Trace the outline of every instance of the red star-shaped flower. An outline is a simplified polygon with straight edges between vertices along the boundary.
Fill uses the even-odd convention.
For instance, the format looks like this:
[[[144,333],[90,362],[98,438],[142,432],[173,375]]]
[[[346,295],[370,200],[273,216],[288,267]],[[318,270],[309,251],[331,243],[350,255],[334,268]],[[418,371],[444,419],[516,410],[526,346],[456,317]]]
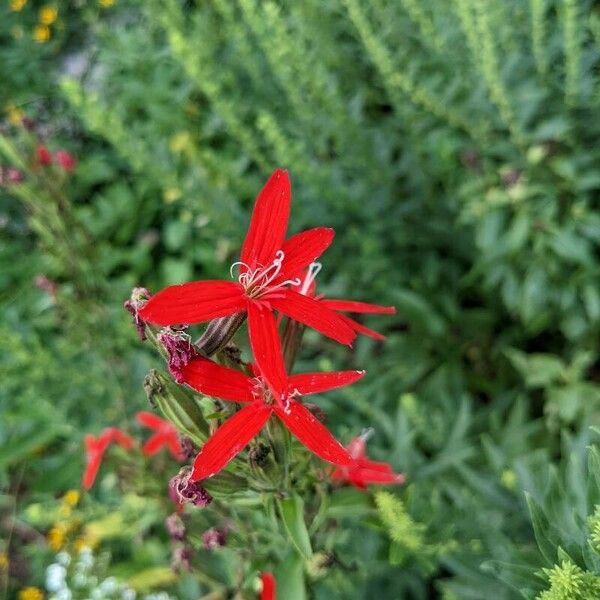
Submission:
[[[200,281],[167,287],[156,294],[138,311],[141,320],[164,326],[200,323],[241,312],[247,312],[251,345],[255,352],[257,330],[262,312],[274,310],[306,325],[343,344],[351,344],[356,335],[354,330],[345,319],[323,303],[292,289],[301,285],[300,273],[329,247],[335,234],[332,229],[320,227],[301,232],[285,240],[291,205],[291,185],[287,171],[276,170],[257,198],[239,261],[231,267],[239,267],[238,282],[216,280]]]
[[[194,461],[192,480],[199,480],[211,477],[226,466],[262,428],[271,416],[276,415],[294,436],[308,449],[325,461],[338,465],[348,465],[352,463],[352,457],[320,421],[296,398],[300,396],[322,392],[353,383],[364,375],[364,371],[351,371],[324,373],[311,373],[288,376],[285,371],[275,319],[271,311],[257,311],[257,320],[250,322],[255,329],[255,358],[261,357],[262,368],[260,377],[250,377],[238,371],[221,366],[207,359],[197,358],[189,362],[182,370],[182,378],[191,387],[203,394],[242,404],[245,406],[223,423],[204,445]]]
[[[351,464],[337,467],[330,477],[335,480],[339,480],[348,482],[360,489],[366,489],[368,484],[399,484],[404,483],[406,477],[402,474],[395,474],[388,463],[375,461],[368,459],[366,455],[366,434],[355,438],[351,441],[347,448],[353,460]]]
[[[142,449],[144,454],[151,456],[159,452],[161,448],[166,447],[176,460],[184,460],[184,455],[179,438],[177,430],[171,423],[150,412],[142,411],[137,413],[136,418],[141,425],[154,430],[154,434],[147,440]]]
[[[82,479],[82,486],[86,489],[90,489],[93,485],[102,462],[105,453],[111,443],[116,443],[127,449],[131,449],[135,443],[133,439],[115,426],[104,430],[97,438],[91,434],[87,434],[84,438],[86,457],[86,465]]]

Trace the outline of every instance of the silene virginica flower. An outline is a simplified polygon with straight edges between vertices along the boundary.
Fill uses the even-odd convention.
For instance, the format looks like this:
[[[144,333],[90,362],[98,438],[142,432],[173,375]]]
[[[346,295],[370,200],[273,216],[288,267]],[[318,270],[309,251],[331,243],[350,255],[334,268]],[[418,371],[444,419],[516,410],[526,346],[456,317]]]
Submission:
[[[350,345],[356,336],[355,332],[342,317],[322,302],[300,293],[301,276],[306,268],[328,248],[334,238],[334,231],[328,228],[318,227],[294,235],[286,240],[291,201],[291,185],[287,171],[277,170],[272,175],[257,198],[239,261],[233,264],[231,270],[239,269],[238,281],[207,280],[170,286],[157,293],[138,311],[142,320],[159,325],[191,325],[240,313],[247,314],[250,342],[259,366],[264,358],[256,354],[264,313],[270,314],[274,311],[306,325],[343,344]]]
[[[131,449],[135,444],[134,440],[124,432],[115,427],[111,427],[104,430],[97,438],[91,434],[87,434],[84,438],[86,465],[83,475],[82,482],[83,489],[90,489],[93,485],[102,462],[105,452],[112,443],[116,443],[126,449]]]
[[[380,485],[391,484],[403,484],[405,480],[405,475],[394,473],[392,468],[388,463],[375,461],[366,457],[366,443],[369,433],[366,433],[351,440],[347,448],[353,460],[351,464],[337,467],[331,476],[332,479],[347,482],[360,489],[365,489],[370,484],[376,484]]]
[[[243,408],[227,419],[204,444],[194,462],[192,480],[201,480],[212,476],[225,467],[259,432],[271,416],[277,416],[289,431],[307,448],[323,460],[338,465],[349,465],[353,460],[349,453],[332,435],[329,431],[297,398],[306,395],[323,392],[350,384],[363,377],[365,371],[351,371],[301,374],[288,376],[285,370],[275,318],[269,311],[261,311],[257,322],[259,326],[255,340],[255,358],[261,357],[262,368],[258,377],[250,377],[238,371],[224,367],[208,359],[198,358],[189,362],[183,370],[183,379],[191,387],[201,393],[224,400],[244,404]]]
[[[139,411],[136,416],[138,423],[154,431],[153,435],[146,441],[142,448],[144,454],[151,456],[157,453],[164,447],[168,449],[170,453],[176,460],[181,461],[185,458],[180,442],[178,432],[174,425],[152,413],[144,411]]]

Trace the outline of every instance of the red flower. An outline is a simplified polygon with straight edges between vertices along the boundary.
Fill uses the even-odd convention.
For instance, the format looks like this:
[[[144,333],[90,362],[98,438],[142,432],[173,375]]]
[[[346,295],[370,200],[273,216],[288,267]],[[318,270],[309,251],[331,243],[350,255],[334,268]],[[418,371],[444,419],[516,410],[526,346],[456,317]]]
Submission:
[[[323,305],[332,310],[338,312],[362,313],[395,314],[397,308],[390,306],[382,306],[363,302],[347,300],[328,299],[322,294],[316,296],[316,286],[315,279],[321,268],[320,263],[312,263],[308,268],[306,272],[300,289],[300,293],[312,298],[313,297]],[[373,338],[381,341],[386,338],[378,332],[366,327],[360,323],[344,314],[339,314],[346,324],[356,332]]]
[[[268,572],[261,573],[262,588],[261,593],[260,600],[276,600],[276,581],[272,573]]]
[[[104,430],[97,438],[88,433],[84,438],[86,454],[86,465],[82,479],[82,486],[86,489],[90,489],[94,483],[104,455],[111,443],[116,443],[127,449],[131,449],[134,445],[134,440],[124,432],[115,427],[111,427]]]
[[[66,172],[71,172],[76,168],[77,162],[75,158],[69,152],[62,150],[58,150],[54,155],[54,157],[62,169]]]
[[[141,411],[137,413],[136,418],[140,424],[155,431],[155,433],[147,440],[142,449],[143,453],[149,456],[156,454],[163,447],[167,447],[172,456],[177,460],[183,460],[184,456],[177,430],[171,423],[150,412]]]
[[[40,165],[44,166],[48,166],[52,164],[52,155],[45,145],[41,144],[38,144],[36,151],[38,161]]]
[[[259,377],[252,378],[238,371],[221,366],[207,359],[197,358],[189,362],[182,370],[183,380],[200,393],[243,404],[243,408],[230,417],[206,442],[194,461],[192,479],[199,480],[211,477],[226,466],[262,428],[272,415],[277,416],[295,437],[312,452],[324,460],[337,465],[350,465],[353,459],[328,430],[296,397],[326,391],[353,383],[364,375],[364,371],[353,371],[322,373],[312,373],[288,376],[285,371],[277,329],[274,317],[269,311],[249,308],[257,311],[250,323],[255,342],[255,356],[264,366]]]
[[[347,448],[353,460],[351,464],[337,467],[330,477],[335,480],[339,480],[348,482],[360,489],[366,489],[368,484],[399,484],[404,483],[406,477],[402,474],[395,474],[390,465],[384,462],[379,462],[371,460],[366,457],[366,434],[355,438],[351,441]]]
[[[237,282],[215,280],[199,281],[167,287],[155,295],[139,310],[142,320],[161,325],[197,324],[241,312],[247,312],[251,345],[256,357],[257,334],[262,319],[261,313],[270,313],[274,310],[302,323],[343,344],[351,344],[356,335],[345,319],[323,304],[293,289],[301,285],[300,275],[306,267],[325,251],[332,241],[334,234],[332,229],[320,227],[301,232],[285,240],[291,204],[291,186],[287,171],[276,170],[257,198],[239,261],[231,267],[239,266],[240,272]],[[257,357],[257,363],[261,366],[262,357]]]

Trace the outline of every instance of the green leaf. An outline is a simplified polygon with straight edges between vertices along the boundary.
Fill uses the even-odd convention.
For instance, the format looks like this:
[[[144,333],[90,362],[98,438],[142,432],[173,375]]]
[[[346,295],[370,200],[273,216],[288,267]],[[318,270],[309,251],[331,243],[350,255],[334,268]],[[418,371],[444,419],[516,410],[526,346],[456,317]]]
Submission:
[[[304,578],[304,560],[297,552],[291,551],[275,570],[274,574],[277,584],[277,597],[287,600],[306,600],[307,596]]]
[[[279,508],[284,525],[291,541],[301,555],[307,559],[312,556],[312,549],[309,534],[304,519],[304,503],[300,496],[293,494],[293,495],[279,502]]]
[[[556,548],[547,535],[549,528],[549,523],[541,508],[539,506],[527,492],[526,495],[526,500],[529,509],[534,530],[534,534],[540,551],[549,565],[553,565],[556,558]]]

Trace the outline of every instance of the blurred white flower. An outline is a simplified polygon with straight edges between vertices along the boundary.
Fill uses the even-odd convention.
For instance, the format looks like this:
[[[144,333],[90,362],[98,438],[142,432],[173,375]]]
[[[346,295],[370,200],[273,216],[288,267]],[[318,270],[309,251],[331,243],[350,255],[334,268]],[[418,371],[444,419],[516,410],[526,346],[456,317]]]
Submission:
[[[99,588],[103,593],[108,595],[113,594],[118,590],[118,585],[117,580],[113,577],[108,577],[100,583]]]
[[[71,561],[71,557],[66,551],[62,551],[56,555],[56,560],[58,564],[65,566],[63,567],[68,567]]]
[[[46,586],[47,590],[51,592],[55,592],[59,590],[65,586],[65,579],[67,571],[66,571],[65,567],[56,563],[52,563],[46,570]]]

